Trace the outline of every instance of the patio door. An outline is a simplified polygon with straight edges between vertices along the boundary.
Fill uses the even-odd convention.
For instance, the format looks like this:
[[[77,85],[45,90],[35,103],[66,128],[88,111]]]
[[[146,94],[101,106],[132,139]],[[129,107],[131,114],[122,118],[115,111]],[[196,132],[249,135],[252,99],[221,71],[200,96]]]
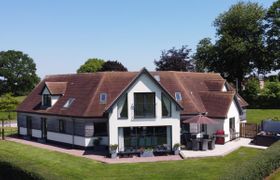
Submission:
[[[26,119],[26,124],[27,132],[27,136],[30,136],[31,138],[32,134],[32,118],[29,116],[27,116]]]
[[[47,122],[46,118],[41,118],[41,130],[42,136],[41,134],[42,139],[45,139],[46,141],[47,137]]]

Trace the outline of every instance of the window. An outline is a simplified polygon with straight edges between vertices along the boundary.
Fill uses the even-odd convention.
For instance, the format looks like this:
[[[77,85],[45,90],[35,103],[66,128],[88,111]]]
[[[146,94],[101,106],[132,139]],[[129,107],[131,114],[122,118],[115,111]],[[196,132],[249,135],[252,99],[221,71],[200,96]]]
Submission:
[[[127,98],[127,94],[122,98],[120,99],[117,105],[118,107],[118,118],[120,119],[124,118],[128,118],[128,105]]]
[[[182,97],[181,92],[175,92],[175,97],[176,101],[182,101]]]
[[[162,93],[161,99],[162,109],[162,117],[171,117],[171,100],[170,102],[169,98],[167,98],[165,94]]]
[[[95,138],[97,136],[108,136],[107,129],[107,123],[94,123],[94,134]]]
[[[69,98],[65,104],[64,104],[63,108],[69,108],[71,105],[75,100],[75,98]]]
[[[47,107],[51,107],[51,95],[49,94],[44,94],[43,97],[43,106]]]
[[[155,93],[135,93],[134,96],[134,114],[136,118],[139,117],[155,117]]]
[[[106,104],[107,100],[107,93],[100,93],[100,104]]]
[[[65,133],[65,121],[63,120],[59,120],[59,132],[61,133]]]

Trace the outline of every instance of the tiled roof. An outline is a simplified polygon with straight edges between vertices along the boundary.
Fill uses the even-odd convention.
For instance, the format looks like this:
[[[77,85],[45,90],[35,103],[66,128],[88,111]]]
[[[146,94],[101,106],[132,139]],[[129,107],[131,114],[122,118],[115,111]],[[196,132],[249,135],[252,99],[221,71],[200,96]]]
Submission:
[[[67,116],[80,117],[102,117],[112,104],[133,81],[140,72],[99,72],[97,73],[74,74],[64,75],[59,75],[47,76],[30,94],[18,107],[17,111]],[[234,91],[219,93],[221,90],[225,81],[219,74],[213,73],[199,73],[183,72],[163,71],[161,72],[151,72],[151,75],[157,75],[160,77],[159,83],[169,94],[175,98],[175,92],[181,92],[182,96],[182,101],[178,102],[183,108],[180,115],[188,115],[208,112],[209,116],[216,117],[225,117],[230,104],[232,101],[234,95]],[[41,109],[41,92],[46,85],[56,93],[53,94],[64,92],[57,102],[53,107],[45,109]],[[107,93],[107,104],[99,104],[99,97],[100,93]],[[69,98],[75,98],[75,100],[69,108],[62,108]]]
[[[45,84],[47,88],[50,92],[50,94],[55,95],[61,95],[65,94],[65,93],[67,86],[67,82],[45,82]]]

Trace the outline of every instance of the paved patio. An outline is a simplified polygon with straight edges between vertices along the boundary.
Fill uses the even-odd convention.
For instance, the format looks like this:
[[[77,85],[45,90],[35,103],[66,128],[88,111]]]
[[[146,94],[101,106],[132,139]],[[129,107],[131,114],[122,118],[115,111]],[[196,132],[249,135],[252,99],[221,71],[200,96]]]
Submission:
[[[180,152],[181,156],[177,155],[160,156],[152,157],[144,157],[122,158],[112,159],[105,156],[106,155],[99,154],[91,150],[86,150],[76,149],[60,145],[52,144],[46,144],[40,143],[36,141],[25,140],[21,138],[13,137],[7,137],[6,140],[23,144],[30,145],[36,147],[58,152],[64,153],[80,157],[82,157],[98,161],[104,163],[112,164],[123,163],[133,163],[148,162],[171,161],[182,160],[183,157],[184,159],[191,158],[198,158],[207,157],[220,156],[224,156],[236,150],[241,147],[249,147],[253,148],[266,149],[267,147],[258,146],[250,144],[251,139],[243,138],[229,142],[224,145],[216,145],[216,148],[213,150],[201,151],[197,151],[183,150]]]
[[[182,160],[182,157],[178,155],[159,156],[153,157],[145,157],[121,158],[113,159],[109,158],[104,155],[97,154],[97,153],[90,150],[73,149],[73,148],[51,144],[43,144],[36,141],[32,141],[26,140],[20,138],[12,137],[7,137],[6,140],[23,144],[29,145],[40,148],[46,149],[52,151],[60,152],[80,157],[82,157],[98,161],[104,163],[112,164],[123,163],[133,163],[148,162],[152,162],[169,161]]]
[[[267,147],[262,146],[258,146],[251,144],[252,139],[245,138],[241,138],[227,143],[223,145],[216,145],[215,149],[214,150],[200,151],[183,150],[180,152],[181,156],[185,159],[190,158],[194,158],[211,157],[220,156],[224,156],[236,150],[241,147],[248,147],[262,149],[266,149]]]

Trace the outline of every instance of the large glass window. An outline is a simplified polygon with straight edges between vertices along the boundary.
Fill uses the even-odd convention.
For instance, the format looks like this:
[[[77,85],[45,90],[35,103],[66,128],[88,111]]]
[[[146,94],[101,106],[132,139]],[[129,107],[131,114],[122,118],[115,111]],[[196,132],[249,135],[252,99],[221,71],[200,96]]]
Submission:
[[[94,136],[106,136],[108,135],[107,130],[107,123],[94,123]]]
[[[136,118],[151,117],[155,117],[155,93],[135,93],[134,96],[134,114]]]
[[[167,127],[163,126],[164,127],[131,127],[123,128],[124,140],[124,146],[125,150],[136,150],[140,148],[146,148],[144,147],[154,148],[158,146],[167,146]]]
[[[120,99],[117,105],[118,107],[118,117],[119,119],[128,118],[128,108],[127,95],[126,95]]]
[[[47,94],[44,94],[43,97],[43,106],[48,107],[52,106],[51,105],[51,95]]]
[[[165,94],[162,93],[161,104],[162,102],[162,116],[165,117],[170,117],[171,115],[171,101],[167,98]]]

